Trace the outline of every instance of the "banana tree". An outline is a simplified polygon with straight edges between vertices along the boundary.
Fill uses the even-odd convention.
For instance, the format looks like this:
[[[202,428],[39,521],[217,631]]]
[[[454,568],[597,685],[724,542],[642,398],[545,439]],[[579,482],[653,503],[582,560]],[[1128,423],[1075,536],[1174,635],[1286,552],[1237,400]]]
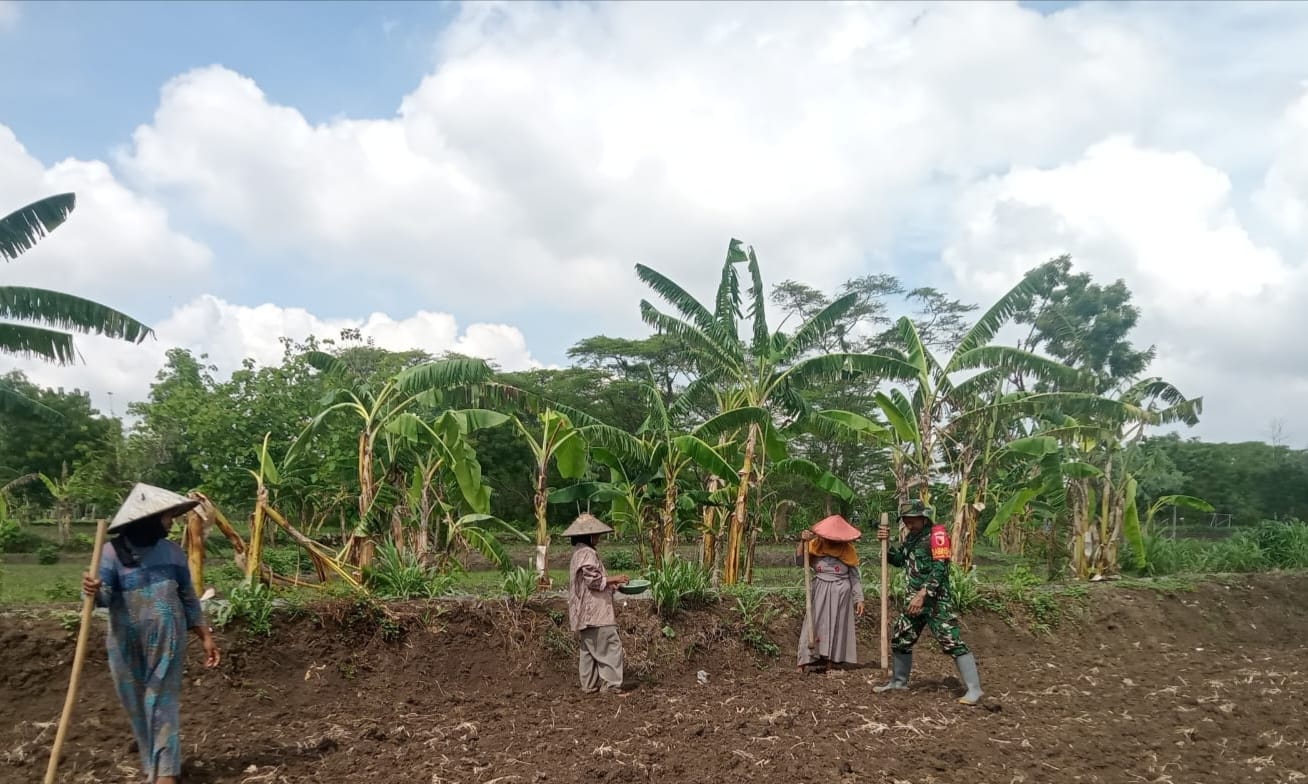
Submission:
[[[836,300],[787,335],[769,328],[765,308],[766,293],[755,251],[734,238],[729,244],[712,309],[704,305],[670,279],[645,265],[636,265],[637,276],[677,311],[677,315],[666,314],[642,299],[641,314],[646,323],[682,341],[693,360],[699,375],[686,391],[687,395],[709,394],[720,413],[747,407],[766,410],[773,434],[801,417],[807,408],[799,390],[821,379],[861,375],[867,379],[912,377],[913,369],[901,360],[874,354],[831,353],[813,355],[823,337],[837,327],[843,317],[857,304],[857,295],[852,293]],[[741,558],[750,523],[748,512],[749,493],[760,481],[758,453],[770,428],[753,421],[741,429],[742,456],[727,536],[723,580],[729,586],[740,579]],[[738,266],[745,265],[750,281],[748,311],[744,310]],[[740,321],[748,321],[749,335],[741,336]]]
[[[59,542],[61,546],[66,546],[71,538],[72,508],[72,498],[73,492],[68,473],[67,462],[62,464],[62,471],[60,479],[56,480],[43,473],[37,474],[40,480],[54,500],[54,514],[56,521]]]
[[[378,385],[374,385],[359,377],[337,358],[322,352],[309,352],[307,362],[339,385],[323,401],[323,408],[306,427],[289,450],[285,463],[290,464],[298,459],[325,422],[339,415],[351,416],[357,423],[357,518],[339,555],[340,559],[356,566],[366,566],[371,562],[379,520],[383,511],[377,504],[382,483],[379,479],[398,456],[399,443],[395,423],[407,415],[440,407],[443,401],[442,392],[453,388],[466,387],[489,381],[493,373],[483,360],[464,358],[448,359],[430,362],[403,370]]]
[[[437,567],[444,569],[450,565],[457,551],[478,551],[499,568],[506,564],[505,551],[486,526],[492,524],[527,541],[523,534],[490,514],[491,489],[485,482],[475,448],[468,438],[472,432],[504,425],[513,419],[507,415],[484,409],[446,411],[429,423],[415,414],[407,413],[396,418],[388,427],[392,434],[407,441],[420,455],[412,471],[408,492],[409,508],[416,517],[412,540],[406,543],[422,560],[427,558],[433,532],[438,553]]]
[[[939,465],[945,469],[952,486],[952,532],[956,562],[962,569],[970,569],[979,513],[985,508],[990,465],[996,449],[1001,448],[1010,426],[1011,407],[998,406],[1008,379],[1030,377],[1062,384],[1080,377],[1076,371],[1056,361],[1021,349],[993,343],[998,332],[1035,292],[1035,280],[1030,273],[994,303],[970,329],[948,357],[940,361],[925,343],[912,320],[906,317],[896,322],[895,333],[898,346],[885,352],[900,359],[913,369],[911,394],[897,389],[876,392],[876,403],[891,428],[894,473],[900,503],[914,490],[923,501],[931,502],[929,478]]]
[[[537,585],[540,590],[547,590],[550,584],[547,561],[549,542],[547,509],[549,497],[548,477],[551,464],[555,465],[564,479],[578,479],[585,475],[587,460],[587,445],[580,431],[574,427],[569,417],[548,407],[537,418],[538,431],[532,429],[520,418],[513,418],[514,425],[532,453],[535,463],[535,486],[533,500],[536,523],[536,559]]]

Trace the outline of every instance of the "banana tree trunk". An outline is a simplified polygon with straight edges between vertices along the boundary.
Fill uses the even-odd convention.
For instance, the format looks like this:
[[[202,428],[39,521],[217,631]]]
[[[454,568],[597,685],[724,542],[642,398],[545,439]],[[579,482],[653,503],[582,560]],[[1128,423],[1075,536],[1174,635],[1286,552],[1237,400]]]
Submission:
[[[666,488],[661,517],[661,555],[655,562],[657,567],[663,567],[676,552],[677,538],[677,516],[676,512],[677,498],[677,491],[675,475],[669,469],[665,474]]]
[[[536,522],[536,551],[535,564],[537,576],[537,590],[548,590],[551,584],[547,569],[549,540],[548,533],[547,504],[548,492],[547,480],[548,462],[541,462],[538,467],[534,499]]]
[[[758,434],[758,425],[750,424],[748,433],[734,511],[730,524],[724,566],[723,581],[727,586],[734,585],[739,581],[741,552],[748,525],[747,505]]]
[[[373,540],[368,531],[368,519],[377,491],[373,472],[374,458],[373,442],[367,431],[360,434],[358,452],[358,471],[360,487],[358,506],[359,519],[354,529],[349,536],[342,557],[349,564],[362,568],[369,566],[373,555]]]
[[[716,559],[718,516],[716,508],[711,506],[705,506],[702,511],[701,566],[706,569],[712,569]],[[712,494],[722,487],[722,481],[715,476],[710,478],[707,487],[708,493]]]

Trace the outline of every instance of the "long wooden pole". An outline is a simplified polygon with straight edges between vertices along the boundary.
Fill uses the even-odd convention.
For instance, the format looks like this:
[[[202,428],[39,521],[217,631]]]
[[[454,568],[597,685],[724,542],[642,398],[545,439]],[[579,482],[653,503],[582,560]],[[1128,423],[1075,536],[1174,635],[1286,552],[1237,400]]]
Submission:
[[[888,619],[889,601],[888,540],[881,540],[880,546],[880,665],[882,670],[888,670],[889,648]],[[881,528],[889,530],[889,513],[882,512],[880,520]]]
[[[816,648],[817,640],[814,628],[812,593],[812,576],[808,543],[801,539],[801,545],[804,555],[804,579],[805,589],[808,642],[808,646],[811,651]]]
[[[95,596],[86,596],[83,600],[81,619],[69,687],[48,764],[44,784],[54,784],[62,746],[70,723],[73,710],[82,667],[84,662],[95,600]],[[98,523],[89,573],[94,577],[98,577],[100,561],[107,528],[107,520],[101,519]]]

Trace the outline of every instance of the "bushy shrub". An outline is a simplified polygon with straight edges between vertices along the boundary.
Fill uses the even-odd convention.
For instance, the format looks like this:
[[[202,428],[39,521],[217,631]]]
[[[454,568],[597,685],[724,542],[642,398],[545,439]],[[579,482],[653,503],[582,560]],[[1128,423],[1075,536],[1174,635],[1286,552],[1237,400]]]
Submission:
[[[11,553],[28,553],[36,551],[46,540],[19,526],[17,522],[10,519],[0,519],[0,552]]]
[[[58,563],[60,558],[58,548],[53,544],[43,544],[36,550],[37,562],[42,565],[53,565]]]
[[[640,565],[635,553],[630,550],[605,550],[603,558],[609,569],[617,571],[626,571],[635,569]]]

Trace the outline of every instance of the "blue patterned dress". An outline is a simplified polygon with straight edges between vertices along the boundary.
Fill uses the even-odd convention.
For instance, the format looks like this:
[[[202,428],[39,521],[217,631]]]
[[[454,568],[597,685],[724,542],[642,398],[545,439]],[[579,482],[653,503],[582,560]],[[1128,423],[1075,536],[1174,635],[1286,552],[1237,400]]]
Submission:
[[[167,776],[180,776],[182,759],[179,732],[180,698],[188,629],[204,624],[201,606],[194,590],[184,552],[177,544],[165,539],[140,552],[132,549],[140,564],[134,567],[123,566],[111,544],[104,545],[99,576],[102,586],[95,604],[109,609],[107,645],[110,668],[119,698],[128,714],[141,757],[143,773],[151,780]]]

